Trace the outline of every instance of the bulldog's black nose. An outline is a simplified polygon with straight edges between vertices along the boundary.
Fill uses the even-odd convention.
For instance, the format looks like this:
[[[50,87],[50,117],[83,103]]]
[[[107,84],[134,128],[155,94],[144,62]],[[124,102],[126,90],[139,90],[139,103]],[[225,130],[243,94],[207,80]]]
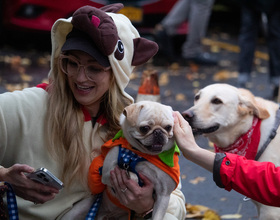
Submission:
[[[192,111],[188,110],[187,110],[183,112],[182,115],[183,116],[185,120],[190,121],[192,121],[190,120],[194,117],[194,113]]]
[[[159,143],[163,143],[164,141],[164,137],[163,133],[161,129],[157,129],[153,131],[154,142]]]

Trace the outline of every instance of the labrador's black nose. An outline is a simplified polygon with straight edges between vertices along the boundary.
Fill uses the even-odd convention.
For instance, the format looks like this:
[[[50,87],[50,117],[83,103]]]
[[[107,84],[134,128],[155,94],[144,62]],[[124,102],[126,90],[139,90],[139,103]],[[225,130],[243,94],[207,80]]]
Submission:
[[[183,112],[182,115],[183,116],[185,120],[190,121],[191,121],[191,120],[194,116],[194,114],[191,110],[187,110]]]

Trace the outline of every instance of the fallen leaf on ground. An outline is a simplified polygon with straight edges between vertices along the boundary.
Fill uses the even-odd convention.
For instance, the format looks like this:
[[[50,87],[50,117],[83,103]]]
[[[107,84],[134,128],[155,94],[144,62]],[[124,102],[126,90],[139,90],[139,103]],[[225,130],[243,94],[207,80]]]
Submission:
[[[228,80],[230,77],[230,71],[226,70],[221,70],[214,74],[213,79],[215,81],[221,81]]]
[[[193,218],[205,220],[219,220],[221,219],[219,215],[213,210],[205,206],[201,205],[196,205],[186,204],[186,208],[187,212],[186,219],[193,219]]]
[[[196,64],[191,62],[189,65],[190,65],[190,68],[191,72],[196,73],[198,72],[199,68],[200,67]]]
[[[204,182],[206,178],[204,177],[196,177],[195,179],[188,181],[191,183],[195,185],[201,182]]]
[[[46,57],[39,57],[37,61],[38,66],[39,65],[44,65],[42,66],[46,65],[49,65],[50,59],[48,56]]]
[[[44,78],[44,80],[43,78],[41,82],[43,83],[47,83],[48,85],[49,81],[48,78]]]
[[[238,214],[225,214],[227,215],[223,215],[222,214],[221,219],[238,219],[242,218],[242,215]]]
[[[220,217],[215,211],[211,210],[207,210],[204,214],[204,218],[203,216],[202,220],[218,220],[222,219]]]
[[[22,65],[28,66],[32,64],[32,61],[28,58],[22,58],[21,62],[21,66]]]
[[[183,174],[181,177],[182,179],[186,179],[187,176]]]
[[[137,74],[133,72],[130,76],[130,80],[137,79],[139,77],[138,74]]]
[[[169,82],[169,78],[168,73],[162,73],[159,78],[159,86],[166,86]]]
[[[33,78],[31,78],[33,77],[24,73],[23,73],[21,74],[20,75],[22,80],[28,82],[32,81]]]
[[[28,83],[22,83],[20,84],[5,84],[5,88],[9,91],[12,92],[16,90],[21,90],[30,86],[29,85]]]
[[[182,101],[186,100],[185,95],[181,93],[180,93],[176,95],[176,101]]]
[[[22,58],[19,56],[12,56],[14,57],[10,57],[9,61],[12,67],[13,66],[17,66],[21,65]]]
[[[172,91],[170,90],[165,90],[164,92],[164,96],[167,97],[172,95]]]
[[[200,86],[200,82],[198,81],[194,81],[193,83],[193,87],[197,87],[196,88]]]
[[[175,62],[171,64],[170,67],[171,70],[179,70],[180,69],[180,65],[177,63]]]

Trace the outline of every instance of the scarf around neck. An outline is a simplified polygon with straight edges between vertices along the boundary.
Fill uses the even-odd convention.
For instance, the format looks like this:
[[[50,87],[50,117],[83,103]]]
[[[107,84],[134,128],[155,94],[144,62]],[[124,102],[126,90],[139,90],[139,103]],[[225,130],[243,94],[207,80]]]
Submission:
[[[234,143],[225,148],[221,148],[214,144],[215,152],[218,153],[231,153],[239,155],[244,156],[248,159],[254,160],[256,156],[260,139],[260,129],[261,121],[258,117],[254,117],[251,128],[244,134],[239,137]]]

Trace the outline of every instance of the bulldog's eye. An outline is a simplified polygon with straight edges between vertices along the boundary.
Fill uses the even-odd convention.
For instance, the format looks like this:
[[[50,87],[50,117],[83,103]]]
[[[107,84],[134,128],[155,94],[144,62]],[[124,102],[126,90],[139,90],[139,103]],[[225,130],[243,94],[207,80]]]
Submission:
[[[165,127],[165,130],[168,132],[170,132],[172,128],[173,127],[169,125]]]
[[[211,101],[213,105],[214,104],[222,104],[223,103],[220,99],[216,98],[215,98]]]
[[[144,134],[146,134],[150,129],[150,127],[148,126],[143,126],[139,128],[141,133]]]
[[[200,97],[200,95],[195,95],[194,100],[197,101]]]

